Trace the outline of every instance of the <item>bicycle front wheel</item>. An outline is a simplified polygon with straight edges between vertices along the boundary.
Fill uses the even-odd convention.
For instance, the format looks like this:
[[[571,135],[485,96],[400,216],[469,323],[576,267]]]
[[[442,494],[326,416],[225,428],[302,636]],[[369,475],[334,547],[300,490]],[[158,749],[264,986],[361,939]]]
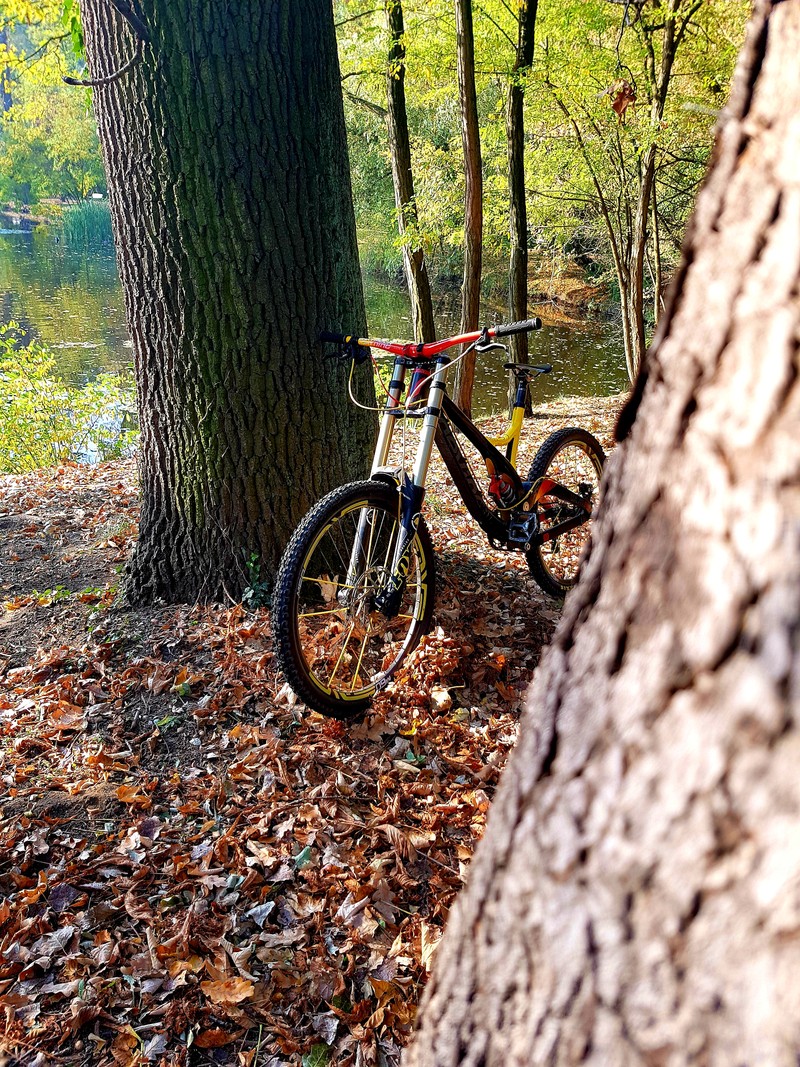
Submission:
[[[434,594],[434,559],[431,538],[421,517],[410,550],[407,574],[399,604],[390,616],[375,606],[391,577],[400,532],[399,513],[400,496],[396,488],[376,480],[341,486],[322,499],[304,518],[288,545],[277,574],[273,602],[273,630],[278,664],[296,694],[311,708],[340,720],[356,717],[367,708],[377,689],[385,684],[431,625]]]
[[[591,434],[581,428],[567,428],[549,436],[537,452],[529,473],[529,481],[541,484],[542,493],[537,504],[540,526],[539,536],[542,540],[526,556],[530,572],[541,588],[550,596],[563,597],[576,583],[583,552],[589,538],[590,522],[598,501],[600,480],[605,458],[601,445]]]

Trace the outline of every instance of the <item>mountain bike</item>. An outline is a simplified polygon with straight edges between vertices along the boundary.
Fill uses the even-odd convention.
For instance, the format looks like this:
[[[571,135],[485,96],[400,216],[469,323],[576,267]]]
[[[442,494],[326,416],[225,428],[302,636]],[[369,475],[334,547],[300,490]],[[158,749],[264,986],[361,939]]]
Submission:
[[[431,626],[434,604],[435,565],[432,541],[422,513],[428,469],[434,442],[466,507],[494,548],[523,553],[533,578],[548,595],[560,598],[574,585],[592,517],[596,508],[604,454],[599,442],[586,430],[572,427],[555,432],[542,443],[525,477],[515,466],[531,380],[552,370],[550,365],[504,363],[516,386],[510,425],[500,437],[487,438],[446,393],[447,369],[470,352],[507,351],[500,338],[541,328],[538,317],[424,344],[358,338],[326,332],[319,339],[335,346],[331,356],[350,362],[350,396],[354,403],[353,372],[377,350],[394,355],[369,479],[341,486],[323,497],[301,521],[284,553],[276,578],[272,609],[275,646],[279,666],[294,692],[311,708],[339,719],[357,718],[392,677]],[[406,465],[406,434],[415,421],[420,429],[412,463]],[[399,427],[403,435],[401,464],[391,463],[392,444]],[[485,471],[476,476],[461,439],[481,458]],[[461,354],[451,361],[448,351],[463,345]]]

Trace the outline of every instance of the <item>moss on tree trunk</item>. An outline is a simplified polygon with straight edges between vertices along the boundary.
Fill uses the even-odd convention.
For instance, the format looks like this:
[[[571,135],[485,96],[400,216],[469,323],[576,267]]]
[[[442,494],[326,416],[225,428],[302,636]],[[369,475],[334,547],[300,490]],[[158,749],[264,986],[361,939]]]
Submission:
[[[372,419],[348,405],[342,368],[323,362],[316,337],[320,329],[364,330],[365,317],[358,265],[338,64],[329,0],[248,0],[235,6],[185,0],[156,0],[139,11],[151,37],[140,64],[116,83],[94,90],[139,392],[141,431],[142,516],[140,536],[127,586],[134,600],[179,600],[240,595],[254,558],[263,578],[270,575],[297,520],[327,488],[365,472],[373,430]],[[93,77],[118,69],[133,52],[132,30],[104,0],[82,0],[88,56]]]

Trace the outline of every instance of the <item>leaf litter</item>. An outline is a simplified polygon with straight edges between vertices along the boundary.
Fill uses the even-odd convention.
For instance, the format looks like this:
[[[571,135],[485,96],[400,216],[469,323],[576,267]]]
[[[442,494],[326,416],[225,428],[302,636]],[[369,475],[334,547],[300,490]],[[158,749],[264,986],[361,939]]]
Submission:
[[[132,464],[72,467],[0,479],[0,598],[0,776],[0,1048],[21,1064],[279,1067],[283,1064],[397,1065],[454,898],[462,885],[502,768],[515,741],[519,709],[538,658],[560,611],[529,579],[523,558],[494,552],[465,515],[440,462],[431,471],[428,517],[437,549],[440,576],[435,627],[360,724],[347,725],[307,712],[276,673],[267,611],[220,606],[131,609],[116,606],[117,573],[135,539],[137,492]],[[566,423],[580,422],[608,446],[618,397],[552,403],[528,431],[540,439]]]

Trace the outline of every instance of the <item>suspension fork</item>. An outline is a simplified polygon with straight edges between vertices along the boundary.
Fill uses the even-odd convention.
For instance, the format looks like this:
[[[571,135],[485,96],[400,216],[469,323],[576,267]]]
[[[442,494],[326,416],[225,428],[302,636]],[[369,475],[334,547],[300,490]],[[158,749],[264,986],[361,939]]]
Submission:
[[[406,374],[406,361],[399,356],[395,360],[383,411],[371,468],[371,477],[380,469],[386,466],[393,438],[395,425]],[[365,546],[368,542],[369,530],[369,509],[362,509],[359,517],[358,526],[349,562],[346,581],[345,598],[349,593],[359,577]]]
[[[411,549],[415,537],[423,503],[428,469],[445,392],[446,373],[450,360],[442,354],[437,360],[437,367],[430,382],[422,427],[411,476],[404,474],[400,490],[400,517],[398,541],[394,551],[390,575],[385,587],[375,599],[375,607],[388,617],[393,617],[399,610],[410,565]]]

